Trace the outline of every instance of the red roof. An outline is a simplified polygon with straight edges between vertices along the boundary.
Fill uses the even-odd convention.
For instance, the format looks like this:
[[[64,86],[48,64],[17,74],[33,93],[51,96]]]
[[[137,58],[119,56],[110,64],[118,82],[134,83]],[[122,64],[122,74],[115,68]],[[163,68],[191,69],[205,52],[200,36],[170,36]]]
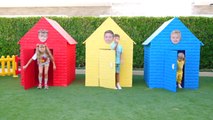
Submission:
[[[39,20],[39,21],[43,19],[49,23],[63,38],[70,44],[77,44],[77,42],[63,29],[56,21],[43,17]],[[26,35],[24,35],[18,43],[20,43],[24,37]],[[30,30],[26,33],[27,35]],[[38,24],[38,23],[39,22],[35,23]],[[34,26],[35,28],[35,25]],[[32,31],[32,28],[31,29]]]
[[[69,44],[77,44],[77,43],[64,29],[55,21],[44,17],[52,26],[52,27],[56,28],[54,29],[56,30],[66,39]]]

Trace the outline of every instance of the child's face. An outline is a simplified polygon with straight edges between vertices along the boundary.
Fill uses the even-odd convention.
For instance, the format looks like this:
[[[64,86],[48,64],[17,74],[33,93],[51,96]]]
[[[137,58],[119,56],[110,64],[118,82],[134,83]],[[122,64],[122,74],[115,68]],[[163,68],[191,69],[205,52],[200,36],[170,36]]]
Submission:
[[[184,54],[183,53],[179,53],[178,56],[178,60],[184,60]]]
[[[172,34],[171,35],[171,39],[172,43],[176,44],[179,43],[180,39],[180,35],[175,33],[174,33]]]
[[[104,35],[104,39],[107,44],[108,42],[108,44],[112,42],[113,38],[113,35],[110,33],[105,33]]]
[[[38,35],[38,37],[41,42],[45,42],[46,41],[48,37],[48,33],[40,32]]]
[[[117,44],[119,42],[120,38],[121,37],[114,37],[114,40]]]
[[[42,53],[46,52],[45,51],[45,46],[43,45],[39,45],[39,51]]]

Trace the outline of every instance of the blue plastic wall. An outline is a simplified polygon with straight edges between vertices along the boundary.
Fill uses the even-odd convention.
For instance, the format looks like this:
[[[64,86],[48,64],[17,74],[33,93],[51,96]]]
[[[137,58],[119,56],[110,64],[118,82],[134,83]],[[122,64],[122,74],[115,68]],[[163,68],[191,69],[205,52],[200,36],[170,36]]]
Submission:
[[[198,89],[199,85],[199,71],[200,55],[200,51],[201,43],[190,31],[178,18],[174,18],[158,35],[153,38],[149,44],[144,46],[144,77],[145,81],[149,88],[163,88],[165,78],[165,74],[170,71],[165,71],[165,67],[167,64],[165,61],[167,54],[169,51],[173,51],[184,50],[185,52],[185,58],[186,62],[185,63],[184,84],[184,88]],[[177,44],[173,44],[170,39],[170,35],[172,31],[177,29],[181,31],[181,41]]]

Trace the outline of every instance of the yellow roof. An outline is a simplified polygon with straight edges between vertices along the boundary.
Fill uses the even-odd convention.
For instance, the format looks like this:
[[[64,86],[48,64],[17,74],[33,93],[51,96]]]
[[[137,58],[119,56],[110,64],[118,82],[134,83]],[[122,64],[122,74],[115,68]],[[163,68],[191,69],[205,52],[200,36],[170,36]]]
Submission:
[[[103,33],[107,30],[112,30],[113,32],[118,34],[122,36],[127,36],[124,38],[129,38],[126,40],[129,40],[133,42],[135,45],[136,43],[122,30],[114,20],[110,17],[108,17],[93,33],[82,43],[84,44],[89,41],[92,40],[98,40],[103,39]]]

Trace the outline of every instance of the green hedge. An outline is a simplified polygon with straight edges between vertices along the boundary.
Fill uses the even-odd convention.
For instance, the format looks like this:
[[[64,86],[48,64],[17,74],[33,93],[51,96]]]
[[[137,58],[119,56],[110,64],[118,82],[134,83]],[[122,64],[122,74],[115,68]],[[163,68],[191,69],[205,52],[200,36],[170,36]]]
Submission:
[[[112,17],[118,25],[137,43],[134,47],[134,65],[133,63],[134,68],[143,68],[143,46],[140,44],[149,37],[158,27],[166,21],[173,17]],[[49,17],[52,19],[56,20],[74,39],[78,42],[77,47],[77,67],[85,67],[85,45],[81,43],[94,32],[98,26],[107,18],[97,17],[69,17],[71,18],[63,17]],[[24,34],[41,18],[39,17],[28,17],[24,18],[0,18],[0,55],[6,55],[19,54],[19,46],[17,43]],[[206,45],[201,48],[201,64],[200,68],[205,69],[213,68],[213,18],[203,17],[180,17],[181,21]]]

